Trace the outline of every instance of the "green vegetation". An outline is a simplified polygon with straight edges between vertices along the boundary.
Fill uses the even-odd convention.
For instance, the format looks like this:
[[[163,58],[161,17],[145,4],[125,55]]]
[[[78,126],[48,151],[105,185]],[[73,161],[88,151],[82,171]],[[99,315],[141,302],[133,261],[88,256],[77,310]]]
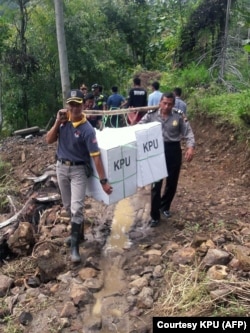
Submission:
[[[203,317],[244,316],[248,315],[248,308],[246,305],[249,286],[249,282],[238,282],[227,280],[221,280],[211,281],[207,278],[205,273],[197,267],[184,265],[176,271],[174,267],[168,267],[165,273],[164,278],[165,291],[154,308],[154,316],[181,316],[188,317],[192,316]],[[211,290],[217,290],[215,289],[225,290],[225,293],[223,297],[219,296],[217,297],[212,295]]]
[[[0,214],[8,213],[9,207],[8,195],[15,195],[17,192],[17,188],[15,180],[11,177],[11,165],[0,160]]]
[[[196,108],[197,108],[196,112],[200,112],[199,111],[208,113],[209,115],[223,118],[233,124],[238,125],[247,125],[244,120],[250,117],[250,100],[248,91],[244,91],[239,93],[225,93],[218,96],[205,96],[201,98],[198,94],[191,96],[196,99]],[[202,92],[199,94],[202,95]]]
[[[11,164],[3,162],[3,160],[2,162],[0,158],[0,169],[1,179],[5,178],[6,175],[5,175],[8,170],[9,172],[10,167],[11,169]]]
[[[126,96],[132,83],[132,79],[135,74],[145,77],[144,86],[149,89],[156,72],[163,91],[172,90],[176,85],[183,88],[183,96],[190,105],[190,113],[207,112],[223,118],[227,114],[227,120],[237,125],[249,125],[249,89],[250,85],[249,38],[249,0],[233,0],[229,12],[227,7],[230,3],[225,0],[192,0],[184,2],[172,0],[164,1],[87,0],[83,2],[79,0],[70,1],[64,0],[64,26],[69,66],[71,87],[79,87],[82,81],[90,87],[95,81],[103,85],[105,94],[109,94],[112,85],[118,85],[121,93]],[[13,131],[24,127],[37,126],[44,128],[51,118],[62,105],[62,93],[58,54],[54,2],[46,0],[38,1],[21,0],[10,2],[0,2],[0,32],[1,84],[0,137],[10,135]]]
[[[3,333],[23,333],[23,329],[20,328],[18,324],[18,323],[15,322],[14,317],[8,314],[7,313],[9,313],[8,306],[6,302],[5,298],[0,298],[0,306],[2,314],[6,313],[6,314],[7,315],[3,315],[1,318],[2,323],[4,323]]]
[[[13,318],[9,317],[7,318],[5,318],[6,325],[3,329],[3,333],[22,333],[25,331],[20,327],[19,326],[19,325],[13,322]]]

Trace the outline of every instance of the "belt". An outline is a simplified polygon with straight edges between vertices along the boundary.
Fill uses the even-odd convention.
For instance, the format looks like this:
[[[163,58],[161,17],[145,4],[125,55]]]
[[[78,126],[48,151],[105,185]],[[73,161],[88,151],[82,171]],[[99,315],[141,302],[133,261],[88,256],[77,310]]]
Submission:
[[[164,142],[164,145],[167,146],[180,146],[180,141],[175,141],[171,142]]]
[[[58,161],[62,164],[64,164],[68,166],[72,166],[83,165],[86,163],[81,161],[76,162],[62,159],[58,159]]]

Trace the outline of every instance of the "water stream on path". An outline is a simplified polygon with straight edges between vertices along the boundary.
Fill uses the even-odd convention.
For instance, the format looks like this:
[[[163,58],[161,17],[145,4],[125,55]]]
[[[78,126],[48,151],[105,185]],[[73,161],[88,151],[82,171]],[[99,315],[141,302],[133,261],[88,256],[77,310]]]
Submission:
[[[103,298],[117,293],[125,287],[125,283],[123,279],[123,271],[119,265],[119,261],[115,260],[116,256],[112,255],[112,253],[117,253],[122,255],[123,249],[129,248],[130,244],[128,233],[129,230],[134,221],[134,210],[132,206],[131,202],[129,198],[125,198],[117,203],[114,211],[114,215],[111,228],[111,232],[106,244],[103,254],[102,263],[102,268],[104,272],[104,286],[101,291],[95,294],[96,302],[93,308],[92,313],[97,316],[101,315],[102,309],[101,310]],[[116,314],[117,318],[124,315],[117,308]],[[101,333],[107,333],[102,330]]]

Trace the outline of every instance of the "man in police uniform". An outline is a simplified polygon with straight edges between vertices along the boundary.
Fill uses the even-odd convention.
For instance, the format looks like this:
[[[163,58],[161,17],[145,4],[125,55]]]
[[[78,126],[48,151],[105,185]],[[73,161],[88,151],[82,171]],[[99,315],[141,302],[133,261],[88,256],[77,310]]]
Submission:
[[[162,131],[164,142],[165,155],[168,174],[164,191],[161,197],[161,190],[163,182],[163,179],[160,180],[152,184],[151,193],[151,219],[150,223],[151,227],[157,226],[160,220],[160,213],[167,218],[171,217],[170,208],[171,204],[176,192],[182,161],[181,139],[185,139],[187,149],[185,153],[185,158],[187,162],[191,161],[194,155],[195,141],[192,129],[186,117],[184,117],[181,111],[174,108],[175,101],[175,97],[173,93],[163,93],[160,102],[158,110],[150,111],[138,122],[141,124],[156,121],[160,122],[162,125]]]
[[[100,110],[106,110],[107,108],[107,100],[106,96],[102,93],[102,86],[96,83],[91,86],[91,89],[94,96],[96,105],[97,105]]]

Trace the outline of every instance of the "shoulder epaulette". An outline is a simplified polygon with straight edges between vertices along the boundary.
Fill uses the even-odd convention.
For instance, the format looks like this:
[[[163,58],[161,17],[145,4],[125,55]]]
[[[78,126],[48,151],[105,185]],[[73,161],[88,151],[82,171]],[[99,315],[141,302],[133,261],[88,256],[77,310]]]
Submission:
[[[173,112],[177,113],[181,115],[183,115],[183,111],[179,109],[173,108],[173,110],[172,108]]]
[[[152,110],[148,110],[150,111],[146,112],[150,114],[156,112],[158,110],[156,109]]]
[[[185,114],[182,110],[174,108],[173,107],[172,111],[178,114],[182,117],[185,122],[189,121],[188,120]]]

